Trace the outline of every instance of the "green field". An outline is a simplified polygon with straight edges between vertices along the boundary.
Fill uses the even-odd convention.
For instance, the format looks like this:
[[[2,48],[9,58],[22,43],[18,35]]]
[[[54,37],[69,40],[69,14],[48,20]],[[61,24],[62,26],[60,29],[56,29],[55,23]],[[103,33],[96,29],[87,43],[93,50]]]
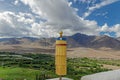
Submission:
[[[7,80],[25,80],[23,79],[30,80],[34,80],[35,79],[35,75],[40,73],[40,71],[38,70],[29,69],[25,68],[16,68],[8,67],[4,68],[0,67],[0,78]]]
[[[0,52],[0,79],[9,80],[44,80],[48,78],[52,78],[59,77],[55,74],[54,57],[54,56],[43,54],[20,54],[5,52]],[[82,76],[95,73],[104,71],[108,71],[109,69],[104,68],[103,65],[104,64],[114,65],[119,66],[120,62],[120,60],[100,60],[84,58],[72,58],[67,59],[67,67],[68,71],[66,76],[64,77],[68,77],[71,78],[75,80],[79,80]]]

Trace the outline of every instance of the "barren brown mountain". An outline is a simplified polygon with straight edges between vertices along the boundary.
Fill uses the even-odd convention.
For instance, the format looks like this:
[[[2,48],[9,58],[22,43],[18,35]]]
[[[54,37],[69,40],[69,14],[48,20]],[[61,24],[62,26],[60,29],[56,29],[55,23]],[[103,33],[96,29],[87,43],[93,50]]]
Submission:
[[[76,34],[75,34],[71,36],[64,36],[67,38],[68,52],[68,56],[71,57],[83,57],[100,58],[111,58],[120,59],[120,41],[114,38],[113,38],[106,36],[90,36],[78,33]],[[1,37],[0,42],[0,51],[7,51],[23,53],[33,52],[34,53],[48,53],[46,54],[50,53],[54,54],[55,43],[55,39],[57,38],[39,38],[41,39],[28,37],[24,37],[22,38],[6,38],[2,39]]]

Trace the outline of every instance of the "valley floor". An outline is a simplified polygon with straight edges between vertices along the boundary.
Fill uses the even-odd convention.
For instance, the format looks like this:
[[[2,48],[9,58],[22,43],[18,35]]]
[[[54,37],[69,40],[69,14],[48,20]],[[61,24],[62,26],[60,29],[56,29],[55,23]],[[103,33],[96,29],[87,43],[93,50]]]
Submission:
[[[69,57],[74,57],[72,58],[78,57],[82,57],[80,58],[85,57],[91,58],[102,59],[117,59],[115,60],[120,59],[120,50],[115,50],[107,48],[94,49],[90,48],[84,48],[80,47],[78,48],[73,48],[69,49],[68,53],[67,53]]]
[[[108,48],[103,48],[105,47],[98,49],[87,48],[81,47],[77,47],[79,48],[68,48],[67,52],[67,56],[71,58],[82,57],[80,58],[85,57],[91,58],[104,59],[120,59],[120,50],[115,50]],[[47,47],[42,47],[38,45],[0,45],[0,51],[2,52],[6,51],[9,52],[24,53],[39,53],[37,54],[42,53],[50,54],[54,55],[55,53],[55,48],[53,47],[45,46]]]

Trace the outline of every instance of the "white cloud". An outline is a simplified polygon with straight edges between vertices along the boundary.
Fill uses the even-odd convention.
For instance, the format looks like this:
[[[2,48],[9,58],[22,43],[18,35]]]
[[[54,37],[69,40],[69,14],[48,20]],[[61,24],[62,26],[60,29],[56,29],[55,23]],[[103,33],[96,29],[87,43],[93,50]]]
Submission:
[[[34,19],[33,15],[29,13],[25,13],[19,12],[19,14],[17,15],[20,15],[16,17],[19,18],[17,20],[18,22],[22,22],[26,24],[30,24],[34,23]],[[26,19],[26,17],[27,17],[27,18]]]
[[[108,30],[109,32],[109,27],[106,23],[101,27],[101,31],[107,32]]]
[[[71,6],[72,4],[72,2],[69,2],[68,5]]]
[[[105,16],[109,13],[107,12],[103,12],[101,13],[97,13],[96,16]]]
[[[91,4],[90,3],[94,4],[96,1],[97,0],[95,0],[77,0],[83,3]]]
[[[19,2],[19,0],[15,0],[14,3],[14,5],[17,5]]]
[[[83,3],[87,3],[88,6],[90,3],[93,4],[97,1],[95,0],[73,0],[75,4],[76,2]]]
[[[26,24],[22,22],[18,22],[17,20],[22,17],[19,16],[21,15],[16,15],[15,13],[8,11],[4,11],[6,12],[1,12],[0,15],[0,36],[6,37],[4,36],[9,37],[15,37],[28,36],[29,31],[30,33],[30,29],[29,26],[28,28]]]
[[[117,37],[120,37],[120,24],[117,24],[112,26],[108,26],[106,22],[103,26],[98,29],[99,32],[109,32],[107,33],[115,32]]]
[[[94,10],[95,12],[95,10],[108,5],[118,1],[120,0],[103,0],[102,2],[95,5],[91,7],[89,7],[87,12],[85,12],[83,17],[85,18],[90,15]]]
[[[113,26],[110,28],[110,31],[116,32],[116,36],[119,37],[120,37],[120,24],[117,24]]]
[[[37,30],[37,32],[41,32],[39,31],[44,28],[44,33],[42,32],[38,34],[42,34],[41,35],[45,33],[48,35],[46,36],[51,36],[52,33],[56,34],[57,33],[62,30],[67,34],[65,35],[71,35],[71,34],[79,32],[84,33],[90,35],[95,34],[93,33],[99,34],[99,32],[97,32],[97,27],[98,27],[96,22],[94,21],[85,20],[77,15],[76,10],[68,5],[69,4],[67,0],[30,0],[32,1],[26,0],[21,0],[25,5],[29,5],[32,10],[33,13],[38,14],[41,18],[46,19],[46,22],[40,23],[37,24],[38,28],[37,26],[36,30],[33,30],[35,32],[33,32],[34,34]],[[35,29],[35,27],[33,28],[33,24],[32,27],[32,29],[34,29]],[[51,34],[49,33],[52,32]]]
[[[16,37],[29,36],[48,37],[53,37],[58,35],[58,32],[62,30],[65,34],[66,35],[71,35],[75,33],[81,33],[91,35],[99,35],[99,32],[104,31],[114,31],[119,32],[120,30],[118,31],[120,24],[112,26],[114,27],[108,28],[110,27],[106,24],[102,26],[103,27],[98,26],[96,21],[85,20],[85,19],[78,16],[75,9],[70,6],[69,4],[72,4],[65,0],[30,0],[32,1],[26,0],[19,0],[24,3],[24,4],[29,6],[32,13],[14,12],[6,11],[0,12],[0,36],[12,37],[12,36]],[[120,36],[120,35],[118,33],[116,34]]]

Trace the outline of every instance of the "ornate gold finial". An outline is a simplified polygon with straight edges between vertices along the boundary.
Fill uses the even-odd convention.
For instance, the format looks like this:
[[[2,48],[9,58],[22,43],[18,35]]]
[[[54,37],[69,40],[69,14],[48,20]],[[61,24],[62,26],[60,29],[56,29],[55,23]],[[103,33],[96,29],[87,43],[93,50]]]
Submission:
[[[62,31],[59,33],[61,38],[62,38],[63,31],[62,33]]]

